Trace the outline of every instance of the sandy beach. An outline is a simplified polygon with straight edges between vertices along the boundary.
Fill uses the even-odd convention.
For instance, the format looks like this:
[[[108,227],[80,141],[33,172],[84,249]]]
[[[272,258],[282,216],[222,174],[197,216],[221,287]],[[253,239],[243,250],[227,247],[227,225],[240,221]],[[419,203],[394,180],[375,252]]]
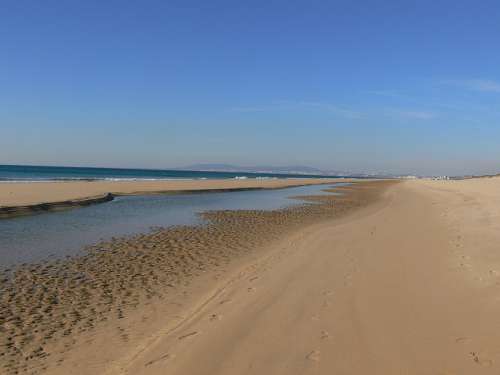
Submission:
[[[375,186],[361,185],[347,196],[324,195],[307,198],[322,204],[296,206],[274,211],[216,211],[203,214],[211,224],[199,227],[176,227],[158,230],[151,233],[113,240],[90,248],[86,256],[22,266],[5,274],[0,285],[2,300],[0,315],[3,327],[0,345],[6,350],[2,359],[3,367],[11,373],[22,371],[55,373],[60,363],[63,372],[69,369],[63,364],[69,364],[72,372],[86,373],[88,366],[102,358],[97,353],[83,356],[91,361],[71,361],[68,356],[70,352],[77,356],[79,344],[88,349],[88,339],[102,353],[106,352],[105,362],[118,358],[145,335],[177,320],[172,315],[181,314],[173,306],[185,306],[176,296],[186,296],[193,301],[198,294],[192,284],[212,288],[219,280],[226,279],[237,262],[264,252],[269,244],[306,225],[342,215],[365,204],[379,194]],[[119,340],[110,353],[107,349],[109,340]],[[158,311],[162,311],[160,319],[154,323]],[[104,337],[103,346],[96,344]]]
[[[26,182],[0,183],[0,217],[7,217],[30,214],[35,212],[70,208],[111,200],[113,196],[168,193],[208,192],[253,189],[271,189],[336,182],[348,182],[353,180],[340,178],[334,179],[289,178],[291,179],[231,179],[147,181],[88,181]]]
[[[337,182],[347,182],[351,179],[325,179],[296,178],[292,179],[242,179],[198,180],[140,181],[87,181],[81,182],[71,181],[67,182],[5,183],[0,183],[0,206],[21,206],[70,200],[81,200],[107,194],[125,195],[170,192],[178,192],[243,189],[272,188],[281,188],[295,186]]]
[[[341,196],[323,195],[308,198],[321,203],[273,211],[220,211],[206,213],[211,226],[175,228],[99,244],[84,257],[47,264],[25,266],[16,272],[12,280],[2,280],[2,368],[7,374],[19,372],[57,374],[310,374],[496,374],[500,371],[499,324],[500,257],[497,247],[500,235],[500,178],[454,181],[368,181],[336,189],[345,193]]]
[[[499,290],[500,255],[498,251],[500,219],[500,178],[462,181],[409,181],[390,187],[382,200],[336,221],[320,224],[297,232],[274,248],[274,257],[266,258],[243,272],[172,330],[159,334],[140,352],[109,372],[113,374],[233,374],[237,373],[256,374],[496,374],[500,371],[499,326],[500,307]]]

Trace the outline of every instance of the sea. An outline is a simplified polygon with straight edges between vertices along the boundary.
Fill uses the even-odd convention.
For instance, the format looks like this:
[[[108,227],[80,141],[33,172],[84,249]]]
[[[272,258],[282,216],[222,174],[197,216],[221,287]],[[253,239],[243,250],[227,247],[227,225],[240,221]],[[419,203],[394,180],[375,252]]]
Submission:
[[[83,181],[106,180],[112,181],[131,180],[152,180],[207,179],[239,179],[256,178],[260,179],[271,178],[292,178],[296,177],[309,178],[331,178],[332,176],[305,174],[258,173],[240,172],[228,172],[200,171],[169,169],[164,170],[154,169],[136,169],[114,168],[78,167],[42,166],[14,165],[0,165],[0,182],[34,182],[41,181],[68,181],[79,180]]]

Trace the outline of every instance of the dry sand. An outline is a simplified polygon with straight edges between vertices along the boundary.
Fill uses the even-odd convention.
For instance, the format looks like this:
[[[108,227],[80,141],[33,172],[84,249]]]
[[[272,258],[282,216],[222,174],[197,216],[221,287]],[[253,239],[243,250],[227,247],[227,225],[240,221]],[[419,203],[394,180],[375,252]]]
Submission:
[[[321,224],[296,233],[274,249],[279,256],[265,260],[240,276],[172,331],[158,334],[155,340],[137,356],[108,373],[115,374],[434,374],[500,374],[500,250],[500,178],[464,181],[410,181],[394,186],[387,192],[385,200],[337,221]],[[219,316],[220,320],[211,321],[210,316]]]
[[[291,179],[250,179],[198,180],[140,181],[83,181],[20,183],[0,183],[0,207],[28,206],[37,204],[75,200],[81,200],[103,196],[109,193],[116,195],[124,195],[145,193],[220,190],[267,188],[279,188],[303,185],[350,181],[346,179],[326,179],[295,178]]]
[[[214,233],[205,234],[205,239],[219,238],[218,252],[212,259],[213,264],[196,276],[180,277],[168,296],[127,309],[124,317],[111,318],[104,324],[74,336],[71,348],[60,356],[54,353],[46,359],[40,359],[50,374],[190,374],[449,374],[500,374],[500,241],[500,178],[460,181],[408,181],[397,184],[361,183],[351,193],[335,202],[323,197],[324,205],[265,215],[251,211],[238,215],[230,212],[214,214]],[[193,270],[198,256],[210,258],[202,241],[193,241],[197,245],[181,252],[180,268]],[[160,260],[162,252],[154,251],[153,265],[143,261],[145,252],[121,265],[134,264],[150,281],[148,274]],[[116,247],[118,260],[139,244],[165,245],[168,234],[157,233],[158,238],[140,238],[124,252],[122,245]],[[110,268],[110,284],[131,281],[119,276],[118,264],[103,256]],[[224,247],[242,234],[246,235],[240,244],[231,249]],[[152,283],[152,291],[165,290]],[[54,367],[57,358],[65,360]],[[200,238],[191,232],[188,238]]]

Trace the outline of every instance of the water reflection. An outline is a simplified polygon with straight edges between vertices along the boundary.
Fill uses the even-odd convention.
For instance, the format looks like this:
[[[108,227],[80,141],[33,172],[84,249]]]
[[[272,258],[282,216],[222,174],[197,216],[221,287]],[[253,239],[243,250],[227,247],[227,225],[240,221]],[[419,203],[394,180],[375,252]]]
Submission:
[[[114,201],[66,211],[47,213],[37,215],[0,220],[0,267],[6,267],[25,262],[31,262],[51,258],[77,254],[84,246],[93,244],[101,240],[119,236],[128,235],[149,231],[153,227],[179,225],[191,225],[202,223],[198,213],[210,210],[230,210],[253,209],[271,210],[304,203],[289,197],[304,195],[322,194],[327,185],[313,185],[274,190],[261,190],[230,192],[118,197]]]

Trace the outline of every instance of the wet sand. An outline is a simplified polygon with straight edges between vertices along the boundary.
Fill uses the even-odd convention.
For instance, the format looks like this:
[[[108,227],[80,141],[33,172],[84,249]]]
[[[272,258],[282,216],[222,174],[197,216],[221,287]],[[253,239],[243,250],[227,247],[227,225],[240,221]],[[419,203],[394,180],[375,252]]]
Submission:
[[[255,179],[193,180],[145,181],[77,181],[55,182],[38,182],[0,183],[0,218],[36,213],[42,211],[59,210],[112,200],[114,196],[168,193],[213,192],[258,189],[270,189],[338,182],[348,182],[353,179],[328,179],[295,178],[291,179]]]
[[[217,211],[204,213],[210,224],[197,227],[178,227],[158,230],[148,234],[117,239],[89,248],[86,256],[31,265],[27,264],[5,274],[0,283],[1,301],[0,314],[2,355],[0,359],[1,368],[9,374],[20,372],[37,373],[102,373],[113,360],[118,361],[132,351],[154,329],[172,324],[178,320],[172,314],[181,313],[186,299],[195,300],[204,291],[211,290],[219,281],[228,277],[229,271],[249,257],[263,253],[267,246],[295,231],[318,222],[342,216],[377,199],[385,185],[394,182],[363,182],[343,191],[349,192],[346,196],[322,195],[307,198],[321,204],[310,204],[273,211]],[[99,350],[90,355],[84,353],[95,348]],[[108,342],[116,342],[110,352]]]

